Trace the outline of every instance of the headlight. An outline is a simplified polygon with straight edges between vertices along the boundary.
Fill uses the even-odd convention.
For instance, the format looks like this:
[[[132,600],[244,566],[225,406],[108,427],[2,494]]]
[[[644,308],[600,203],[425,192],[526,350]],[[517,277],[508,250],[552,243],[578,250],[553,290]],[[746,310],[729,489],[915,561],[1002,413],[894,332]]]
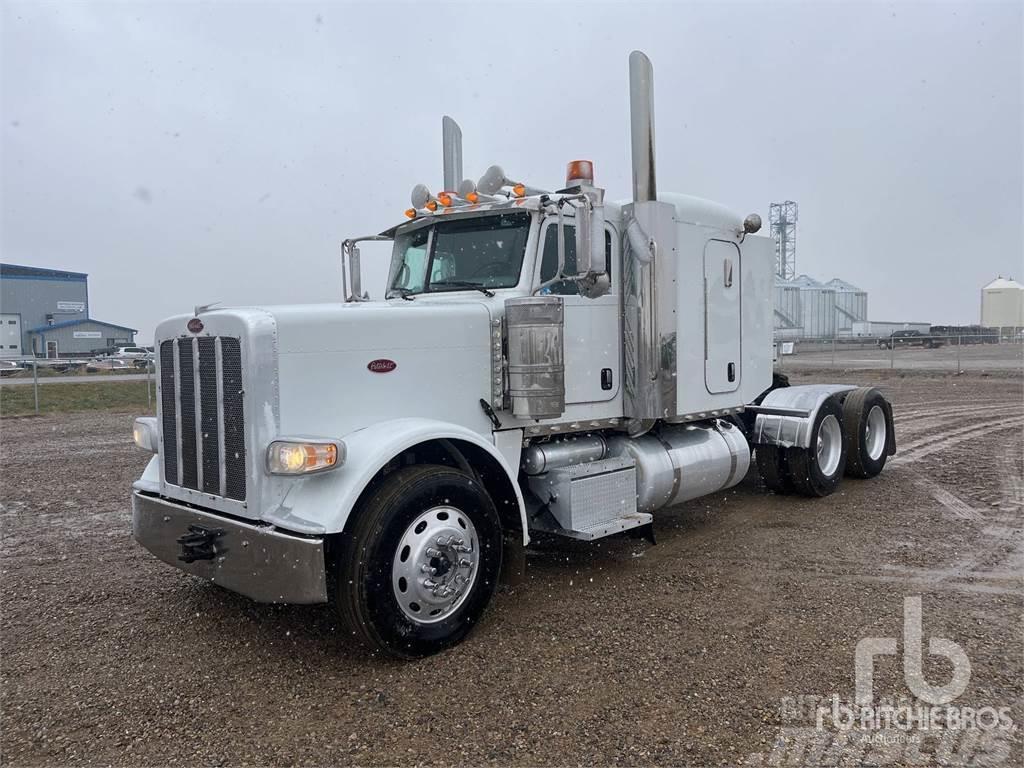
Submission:
[[[135,419],[133,427],[133,436],[135,444],[139,447],[154,453],[158,453],[158,444],[157,419],[154,417],[140,417]]]
[[[267,468],[271,474],[298,475],[328,470],[343,464],[346,456],[345,444],[341,441],[293,440],[272,441],[267,450]]]

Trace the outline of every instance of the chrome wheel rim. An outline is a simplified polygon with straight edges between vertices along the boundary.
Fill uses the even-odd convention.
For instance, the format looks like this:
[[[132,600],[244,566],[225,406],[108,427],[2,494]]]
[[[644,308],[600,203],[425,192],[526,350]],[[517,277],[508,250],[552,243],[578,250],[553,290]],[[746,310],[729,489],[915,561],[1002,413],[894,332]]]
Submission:
[[[868,413],[865,425],[865,443],[867,453],[871,460],[878,460],[884,451],[887,438],[885,416],[882,408],[876,405],[872,407]]]
[[[464,602],[470,593],[479,569],[479,542],[475,528],[468,516],[458,509],[450,506],[438,506],[421,513],[407,528],[400,540],[393,559],[392,576],[393,593],[403,614],[412,621],[421,624],[429,624],[444,620]]]
[[[827,478],[833,476],[837,471],[841,456],[842,448],[842,434],[839,422],[835,416],[830,414],[825,417],[821,423],[818,432],[816,449],[818,467]]]

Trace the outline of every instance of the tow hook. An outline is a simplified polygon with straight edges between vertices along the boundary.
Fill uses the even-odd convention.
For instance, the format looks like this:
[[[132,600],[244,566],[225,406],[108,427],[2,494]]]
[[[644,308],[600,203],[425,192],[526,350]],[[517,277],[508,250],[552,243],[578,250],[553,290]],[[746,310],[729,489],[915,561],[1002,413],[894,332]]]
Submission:
[[[177,542],[181,547],[182,553],[178,558],[181,562],[190,563],[200,560],[211,560],[224,553],[228,550],[217,547],[217,539],[225,535],[225,530],[217,528],[207,528],[201,525],[190,525],[187,533],[178,538]]]

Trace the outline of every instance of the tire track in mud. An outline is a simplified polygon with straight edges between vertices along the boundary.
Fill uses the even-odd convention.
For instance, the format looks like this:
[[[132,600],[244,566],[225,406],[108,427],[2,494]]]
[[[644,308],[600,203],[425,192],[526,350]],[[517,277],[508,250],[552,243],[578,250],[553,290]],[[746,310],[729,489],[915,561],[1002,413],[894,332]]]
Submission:
[[[1020,410],[1017,406],[1010,403],[997,403],[966,405],[961,402],[952,401],[947,403],[943,403],[941,407],[929,406],[915,403],[911,406],[902,407],[898,404],[893,404],[894,414],[896,419],[934,415],[952,415],[993,410]]]
[[[1009,554],[1009,560],[989,569],[983,565],[993,551],[1014,540],[1017,528],[1000,524],[967,501],[926,476],[920,475],[910,482],[921,489],[959,523],[977,529],[983,540],[949,567],[920,567],[890,564],[880,565],[880,572],[864,572],[863,568],[871,563],[857,561],[811,560],[794,568],[781,566],[770,557],[744,559],[762,563],[765,575],[820,577],[852,580],[867,583],[895,583],[950,590],[996,594],[1019,594],[1024,586],[1015,572],[1015,563],[1024,564],[1024,541]],[[923,409],[919,412],[931,418],[915,418],[911,412],[903,412],[898,420],[912,424],[916,428],[906,431],[913,437],[886,466],[890,471],[904,468],[937,452],[998,432],[1024,428],[1024,419],[1018,406],[1006,403],[971,407],[952,406],[944,410]],[[756,525],[759,519],[754,513],[736,510],[727,518],[701,533],[690,533],[673,547],[673,554],[695,553],[714,541],[735,536]],[[1008,494],[1024,500],[1024,479],[1019,478],[1015,467],[1006,466],[1001,470],[1004,486],[1010,487]],[[989,416],[1006,417],[997,423],[971,421]],[[769,588],[766,583],[751,585],[759,595]],[[1012,458],[1002,454],[1003,465],[1013,463]],[[852,572],[836,571],[845,564]]]
[[[897,436],[899,438],[899,432],[905,430],[911,434],[915,434],[925,430],[937,427],[948,426],[950,421],[983,420],[1018,415],[1021,409],[1010,406],[1002,405],[973,408],[952,408],[947,410],[937,411],[931,410],[914,413],[907,412],[894,414],[894,422],[898,429]]]
[[[964,521],[979,522],[985,519],[981,512],[959,497],[943,488],[929,478],[919,475],[914,481],[915,485],[921,488],[944,508],[957,518]]]
[[[908,579],[934,587],[938,586],[960,590],[1018,594],[1024,584],[1014,570],[1015,561],[1024,559],[1024,545],[1017,543],[1020,519],[1012,513],[1008,521],[1005,513],[995,516],[974,506],[959,495],[942,486],[939,481],[920,473],[911,481],[959,523],[979,534],[969,551],[948,567],[936,569],[904,568],[894,578],[898,580]],[[986,422],[948,428],[926,438],[913,441],[890,462],[895,470],[912,464],[933,454],[982,437],[1024,427],[1024,420],[1017,405],[995,405],[951,410],[966,420],[985,414],[996,416],[1015,414],[996,423]],[[1024,484],[1012,455],[1002,449],[1002,442],[981,441],[980,449],[985,456],[994,452],[995,471],[1000,475],[1002,492],[1019,510],[1020,500],[1024,498]],[[892,578],[884,575],[876,577],[864,577],[871,580]],[[996,562],[988,562],[994,553],[998,553]]]
[[[889,460],[887,467],[898,467],[918,460],[934,453],[971,440],[982,435],[1024,428],[1024,415],[1005,420],[998,424],[985,423],[969,425],[939,432],[926,438],[913,441],[901,446],[897,440],[898,454]]]
[[[1024,527],[1024,479],[1017,464],[1017,454],[1001,450],[996,458],[995,467],[1001,478],[1000,485],[1001,498],[999,500],[998,513],[986,518],[988,524],[981,532],[990,537],[994,545],[1001,546],[1001,551],[994,552],[995,546],[989,548],[989,553],[997,554],[988,569],[982,573],[991,576],[1005,572],[1013,574],[1018,584],[1024,586],[1024,539],[1019,535]]]

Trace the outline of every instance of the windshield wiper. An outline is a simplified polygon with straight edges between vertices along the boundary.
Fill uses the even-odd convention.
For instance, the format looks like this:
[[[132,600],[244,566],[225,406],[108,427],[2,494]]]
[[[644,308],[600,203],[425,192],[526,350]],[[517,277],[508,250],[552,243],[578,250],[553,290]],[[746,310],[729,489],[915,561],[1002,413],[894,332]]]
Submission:
[[[413,301],[414,297],[409,294],[413,293],[412,289],[407,288],[403,287],[394,287],[390,290],[393,292],[397,292],[400,297],[404,300],[409,301]]]
[[[442,285],[449,286],[470,288],[479,291],[489,297],[493,297],[495,294],[479,283],[466,281],[452,280],[445,280],[431,282],[431,286],[437,286]]]

